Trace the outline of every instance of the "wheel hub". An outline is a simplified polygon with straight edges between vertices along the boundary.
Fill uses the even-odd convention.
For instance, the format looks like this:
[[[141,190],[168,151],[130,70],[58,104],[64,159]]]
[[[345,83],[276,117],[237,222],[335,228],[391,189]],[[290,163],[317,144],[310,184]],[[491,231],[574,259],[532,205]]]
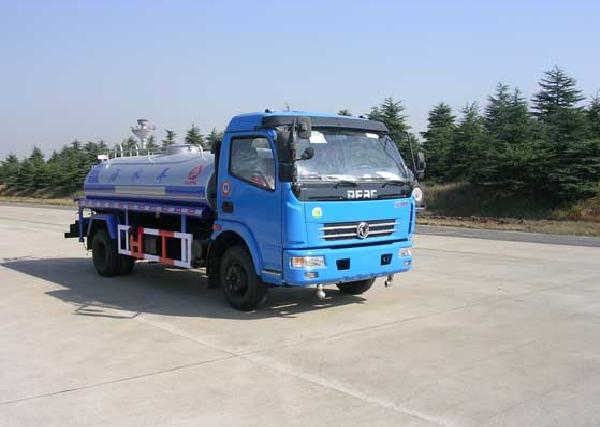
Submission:
[[[229,267],[226,274],[225,279],[226,285],[229,291],[234,293],[241,294],[245,293],[247,286],[247,279],[245,271],[238,265],[234,264]]]

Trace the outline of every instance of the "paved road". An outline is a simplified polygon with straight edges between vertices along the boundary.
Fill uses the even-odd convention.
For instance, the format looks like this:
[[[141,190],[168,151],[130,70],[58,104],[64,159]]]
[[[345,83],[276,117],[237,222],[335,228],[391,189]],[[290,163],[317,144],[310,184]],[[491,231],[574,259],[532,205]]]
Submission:
[[[63,240],[61,234],[75,215],[70,211],[0,205],[0,426],[311,426],[316,425],[431,426],[600,426],[600,248],[423,235],[416,236],[415,270],[396,278],[394,287],[387,289],[380,283],[362,297],[341,296],[331,289],[325,302],[316,301],[311,290],[274,290],[264,310],[246,314],[229,309],[218,290],[208,290],[200,272],[172,270],[155,265],[138,265],[133,276],[104,280],[93,273],[90,257],[75,240]]]

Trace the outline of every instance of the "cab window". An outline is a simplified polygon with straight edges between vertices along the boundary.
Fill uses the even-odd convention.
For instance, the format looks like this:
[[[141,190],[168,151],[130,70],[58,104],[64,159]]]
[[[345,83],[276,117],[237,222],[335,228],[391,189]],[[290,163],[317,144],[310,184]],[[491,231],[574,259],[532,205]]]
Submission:
[[[232,175],[255,186],[268,190],[275,190],[275,162],[273,152],[270,146],[269,141],[265,138],[237,138],[232,140],[231,146],[229,170]]]

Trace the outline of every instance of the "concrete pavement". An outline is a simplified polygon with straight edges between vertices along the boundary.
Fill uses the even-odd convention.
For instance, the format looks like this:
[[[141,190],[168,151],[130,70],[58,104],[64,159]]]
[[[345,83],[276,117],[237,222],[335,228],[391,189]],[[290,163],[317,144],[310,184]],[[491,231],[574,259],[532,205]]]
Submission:
[[[137,265],[132,276],[106,279],[94,274],[90,257],[76,241],[61,238],[75,213],[63,210],[0,205],[0,425],[5,426],[220,426],[245,425],[496,426],[600,426],[600,248],[423,235],[416,237],[415,270],[395,278],[395,286],[386,290],[380,282],[362,297],[343,296],[331,289],[325,302],[316,301],[313,290],[276,289],[271,291],[266,307],[254,313],[241,313],[229,308],[219,290],[208,290],[201,272],[175,270],[149,264]]]

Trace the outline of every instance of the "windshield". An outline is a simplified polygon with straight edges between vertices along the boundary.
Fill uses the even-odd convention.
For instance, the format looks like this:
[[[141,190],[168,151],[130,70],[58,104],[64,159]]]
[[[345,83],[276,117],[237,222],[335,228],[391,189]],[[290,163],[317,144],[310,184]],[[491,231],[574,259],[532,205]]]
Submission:
[[[312,147],[315,155],[309,160],[300,160],[296,162],[297,181],[351,181],[355,182],[366,181],[408,181],[408,170],[394,143],[388,136],[358,131],[340,130],[313,130],[310,139],[297,138],[296,143],[296,152],[300,157],[307,147]]]

